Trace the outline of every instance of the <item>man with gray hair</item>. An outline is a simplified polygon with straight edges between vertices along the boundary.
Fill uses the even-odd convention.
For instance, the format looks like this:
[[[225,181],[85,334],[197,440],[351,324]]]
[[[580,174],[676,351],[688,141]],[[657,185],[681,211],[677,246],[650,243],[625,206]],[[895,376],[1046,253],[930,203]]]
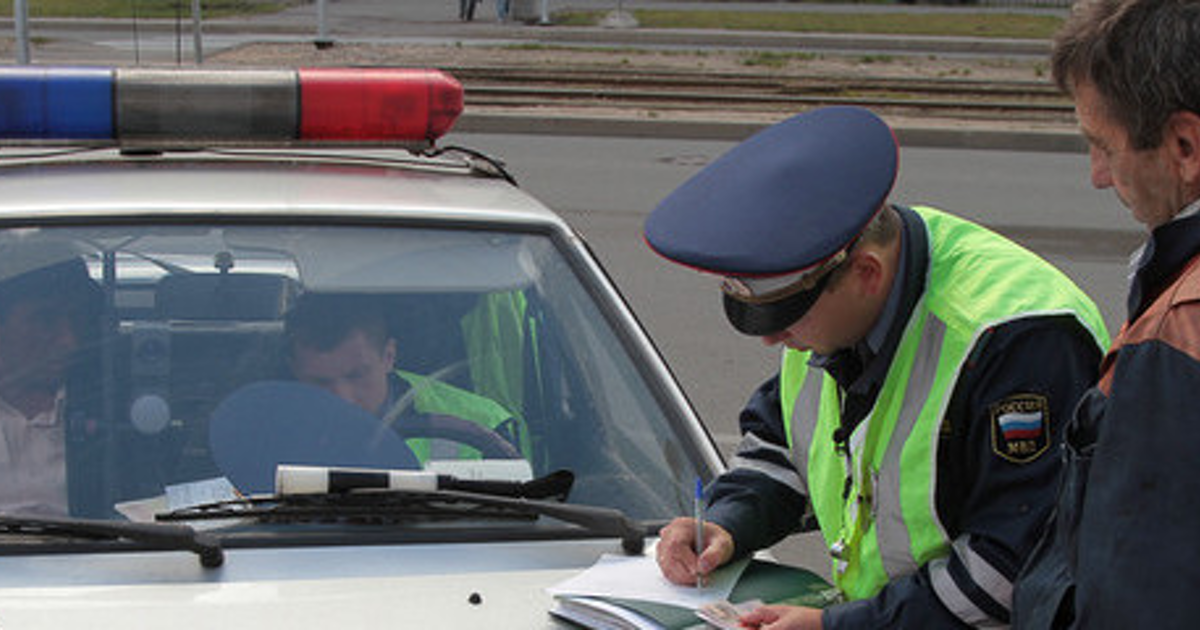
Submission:
[[[1038,550],[1024,570],[1015,595],[1014,625],[1027,628],[1108,627],[1193,628],[1196,623],[1191,599],[1200,587],[1200,478],[1195,473],[1195,449],[1200,440],[1200,408],[1192,397],[1200,388],[1200,64],[1200,3],[1195,0],[1081,0],[1055,39],[1051,65],[1056,83],[1073,98],[1080,127],[1090,146],[1092,184],[1098,188],[1111,188],[1150,233],[1132,268],[1127,320],[1104,360],[1098,384],[1084,396],[1064,437],[1066,467],[1057,511]]]

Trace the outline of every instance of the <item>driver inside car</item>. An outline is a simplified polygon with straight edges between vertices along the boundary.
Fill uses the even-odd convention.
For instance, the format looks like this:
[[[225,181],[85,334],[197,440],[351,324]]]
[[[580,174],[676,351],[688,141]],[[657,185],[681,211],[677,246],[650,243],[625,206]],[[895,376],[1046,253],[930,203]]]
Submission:
[[[398,347],[396,341],[388,332],[387,316],[376,301],[343,296],[305,294],[286,315],[285,326],[289,369],[296,380],[324,389],[380,418],[403,436],[407,433],[436,436],[407,438],[407,444],[422,464],[431,459],[460,459],[474,456],[462,446],[464,434],[494,433],[502,437],[503,453],[482,453],[486,457],[519,458],[523,426],[519,419],[494,400],[427,376],[397,368]],[[436,439],[440,429],[446,432],[447,439]]]

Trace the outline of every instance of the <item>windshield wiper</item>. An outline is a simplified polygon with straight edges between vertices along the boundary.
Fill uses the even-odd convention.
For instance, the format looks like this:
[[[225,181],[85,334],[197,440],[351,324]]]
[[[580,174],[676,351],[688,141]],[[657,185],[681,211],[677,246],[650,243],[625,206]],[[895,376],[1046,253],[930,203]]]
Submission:
[[[147,523],[54,517],[30,517],[7,515],[0,515],[0,534],[81,538],[95,540],[115,540],[124,539],[143,544],[155,549],[192,551],[198,555],[201,565],[207,568],[220,567],[224,561],[224,553],[217,539],[209,534],[201,533],[186,525]]]
[[[526,498],[450,490],[417,492],[410,491],[370,490],[338,493],[258,496],[191,507],[156,515],[159,521],[182,521],[233,518],[250,518],[266,522],[328,522],[403,523],[427,520],[469,519],[476,518],[529,519],[546,516],[579,526],[593,534],[620,538],[626,554],[637,555],[643,551],[646,532],[644,527],[616,509]]]

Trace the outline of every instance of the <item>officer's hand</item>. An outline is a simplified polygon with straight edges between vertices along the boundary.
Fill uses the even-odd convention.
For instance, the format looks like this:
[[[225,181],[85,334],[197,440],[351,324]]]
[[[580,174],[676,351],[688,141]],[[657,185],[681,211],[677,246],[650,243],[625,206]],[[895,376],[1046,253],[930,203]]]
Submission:
[[[724,528],[712,523],[705,523],[705,546],[698,559],[695,550],[695,520],[691,518],[676,518],[660,531],[660,539],[657,545],[657,561],[664,576],[673,583],[684,585],[696,585],[698,576],[705,575],[728,561],[733,556],[734,546],[732,537]]]
[[[797,606],[771,605],[762,606],[743,616],[739,620],[743,627],[761,630],[822,630],[822,610]]]

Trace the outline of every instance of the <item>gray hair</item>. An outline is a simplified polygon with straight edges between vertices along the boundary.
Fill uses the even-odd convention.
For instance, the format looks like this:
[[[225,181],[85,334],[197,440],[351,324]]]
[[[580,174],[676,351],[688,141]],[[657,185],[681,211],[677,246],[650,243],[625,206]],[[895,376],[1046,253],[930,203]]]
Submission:
[[[1052,75],[1059,88],[1071,95],[1079,84],[1094,85],[1107,115],[1127,132],[1133,148],[1137,150],[1153,149],[1161,145],[1165,128],[1172,115],[1180,111],[1200,112],[1200,65],[1196,59],[1200,46],[1200,3],[1195,0],[1079,0],[1074,6],[1071,15],[1055,36],[1051,58]]]

